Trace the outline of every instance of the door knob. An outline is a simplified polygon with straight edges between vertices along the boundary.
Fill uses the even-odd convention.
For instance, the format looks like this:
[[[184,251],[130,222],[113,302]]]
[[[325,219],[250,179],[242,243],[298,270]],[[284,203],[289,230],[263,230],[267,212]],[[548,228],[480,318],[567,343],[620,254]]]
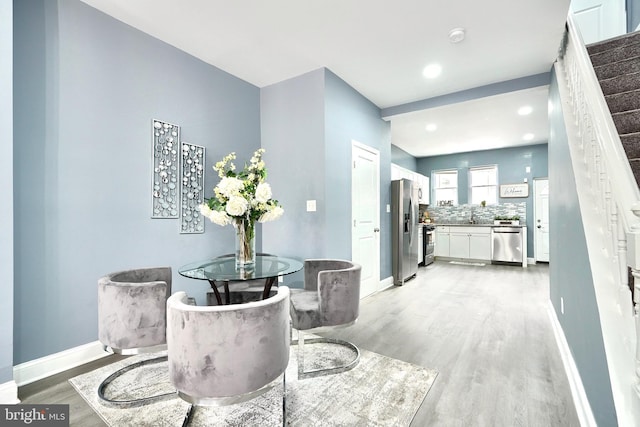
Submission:
[[[380,229],[376,227],[376,229],[375,227],[373,231],[376,232],[380,232]]]
[[[539,229],[543,226],[540,225],[538,225],[537,228]]]

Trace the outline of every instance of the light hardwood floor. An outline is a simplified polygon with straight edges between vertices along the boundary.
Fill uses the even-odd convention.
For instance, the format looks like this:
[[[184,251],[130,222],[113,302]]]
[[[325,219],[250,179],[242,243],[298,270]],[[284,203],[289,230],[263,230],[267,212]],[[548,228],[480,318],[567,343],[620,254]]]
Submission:
[[[548,265],[531,266],[525,269],[513,266],[480,266],[458,265],[440,261],[427,267],[420,267],[417,278],[400,287],[393,287],[362,300],[360,317],[357,324],[330,335],[352,341],[361,348],[439,371],[439,375],[415,417],[411,426],[579,426],[568,383],[554,338],[548,312],[549,302]],[[95,362],[20,388],[19,395],[24,403],[70,403],[71,426],[98,426],[105,425],[68,383],[67,379],[117,359],[110,359]]]
[[[554,336],[548,312],[549,300],[548,265],[537,265],[526,268],[494,265],[479,266],[457,265],[439,261],[419,271],[418,276],[401,287],[390,288],[362,301],[360,317],[356,325],[332,335],[351,341],[362,348],[439,371],[439,375],[413,421],[413,426],[579,426],[568,383]]]

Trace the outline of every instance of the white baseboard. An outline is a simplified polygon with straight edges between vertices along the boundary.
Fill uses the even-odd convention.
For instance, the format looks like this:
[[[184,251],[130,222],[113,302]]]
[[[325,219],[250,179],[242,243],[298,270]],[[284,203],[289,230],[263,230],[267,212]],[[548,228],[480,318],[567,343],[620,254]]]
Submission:
[[[16,404],[21,402],[18,398],[18,387],[15,381],[9,381],[0,385],[0,404]]]
[[[13,370],[14,374],[14,379],[18,386],[22,386],[47,377],[81,365],[110,355],[102,349],[102,344],[98,341],[93,342],[66,350],[14,366]]]
[[[527,264],[530,265],[536,265],[536,261],[535,258],[532,258],[528,257],[527,260]]]
[[[552,303],[549,301],[548,311],[554,333],[571,390],[574,403],[581,427],[597,427],[597,425],[584,388],[581,378],[565,336]]]
[[[370,297],[388,288],[393,286],[393,276],[380,280],[378,285],[378,289],[370,294],[363,296],[361,294],[361,299],[364,298]]]
[[[393,280],[393,276],[390,276],[380,281],[379,287],[379,291],[381,291],[388,288],[393,286],[394,285]]]

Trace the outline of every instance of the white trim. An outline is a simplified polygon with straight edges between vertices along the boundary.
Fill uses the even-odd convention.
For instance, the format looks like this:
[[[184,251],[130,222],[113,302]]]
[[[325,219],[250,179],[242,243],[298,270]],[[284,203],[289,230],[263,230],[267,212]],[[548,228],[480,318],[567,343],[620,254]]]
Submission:
[[[16,382],[12,380],[13,381],[6,382],[0,385],[0,404],[16,404],[21,402],[18,398],[18,388]]]
[[[47,377],[107,356],[110,354],[103,350],[102,344],[98,341],[86,344],[33,360],[14,366],[13,370],[14,374],[14,379],[18,386],[22,386]]]
[[[582,381],[567,341],[551,301],[549,301],[548,312],[551,323],[558,347],[569,383],[575,407],[580,423],[581,427],[597,427]]]
[[[527,257],[527,264],[530,265],[536,265],[537,263],[535,258],[531,257]]]
[[[383,291],[386,289],[394,286],[393,276],[389,276],[379,282],[378,289],[374,292],[361,298],[362,299],[370,297],[377,294],[378,293]]]
[[[394,286],[393,280],[393,276],[390,276],[380,281],[379,290],[380,291],[384,290],[393,286]]]
[[[366,260],[356,250],[356,244],[358,237],[354,232],[358,218],[356,218],[354,206],[356,199],[354,192],[355,191],[353,182],[355,174],[356,157],[359,152],[365,152],[372,156],[375,165],[376,181],[375,195],[374,230],[373,235],[375,238],[375,256],[373,268],[373,282],[378,281],[378,287],[372,293],[380,290],[380,267],[381,263],[380,250],[381,246],[380,225],[380,213],[381,199],[380,195],[381,157],[380,151],[375,148],[364,144],[352,139],[351,142],[351,159],[352,163],[351,178],[351,258],[354,262],[358,262],[364,265]],[[356,259],[360,255],[360,260]]]

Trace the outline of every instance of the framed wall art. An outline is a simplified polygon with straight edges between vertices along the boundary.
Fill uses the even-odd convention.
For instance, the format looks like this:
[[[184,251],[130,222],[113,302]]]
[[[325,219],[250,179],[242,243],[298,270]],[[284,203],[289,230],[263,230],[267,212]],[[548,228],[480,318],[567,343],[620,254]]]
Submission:
[[[529,193],[529,187],[528,183],[518,183],[514,184],[506,184],[500,185],[500,198],[524,198],[528,197]]]
[[[205,147],[182,141],[181,156],[182,177],[181,182],[181,220],[180,233],[204,233],[204,216],[201,215],[199,207],[204,201],[203,190],[204,185]]]
[[[152,203],[152,211],[151,218],[179,218],[180,189],[178,181],[179,173],[179,159],[178,155],[180,136],[180,126],[155,119],[152,122]]]

